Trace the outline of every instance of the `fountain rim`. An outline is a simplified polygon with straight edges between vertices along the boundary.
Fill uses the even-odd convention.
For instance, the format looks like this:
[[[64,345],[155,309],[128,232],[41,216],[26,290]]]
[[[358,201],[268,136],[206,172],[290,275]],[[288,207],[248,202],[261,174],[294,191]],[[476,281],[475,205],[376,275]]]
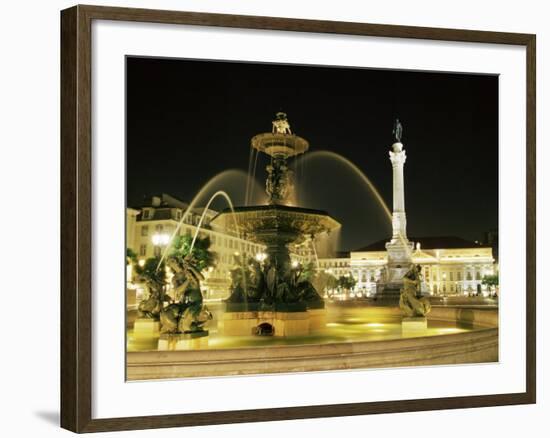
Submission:
[[[264,205],[246,206],[240,206],[234,207],[234,213],[236,214],[241,213],[263,211],[275,211],[299,213],[320,216],[328,217],[341,226],[340,222],[331,215],[326,210],[313,209],[302,207],[292,206],[277,204],[262,204]],[[219,217],[226,214],[233,214],[233,211],[229,208],[225,208],[217,213],[211,220],[212,223]]]
[[[255,135],[251,140],[252,147],[257,150],[265,153],[270,156],[279,155],[269,150],[271,148],[276,148],[277,146],[265,144],[269,142],[279,141],[284,143],[278,147],[283,147],[286,151],[281,155],[285,155],[287,158],[303,154],[309,150],[309,142],[305,139],[295,134],[272,133],[266,132]]]

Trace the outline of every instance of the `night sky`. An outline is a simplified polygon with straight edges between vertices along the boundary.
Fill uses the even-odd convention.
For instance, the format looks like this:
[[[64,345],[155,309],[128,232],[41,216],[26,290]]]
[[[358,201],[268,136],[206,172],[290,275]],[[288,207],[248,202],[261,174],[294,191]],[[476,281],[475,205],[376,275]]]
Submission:
[[[286,65],[145,58],[127,58],[127,206],[141,206],[152,194],[167,193],[189,202],[203,184],[218,173],[228,169],[248,170],[251,138],[258,133],[271,131],[271,122],[277,110],[287,112],[292,132],[309,140],[310,150],[297,170],[299,205],[325,210],[342,223],[341,249],[355,249],[391,235],[391,227],[365,185],[341,162],[312,155],[314,151],[329,150],[342,155],[357,165],[374,183],[391,210],[392,196],[392,172],[388,152],[393,141],[392,123],[397,116],[403,124],[403,144],[408,156],[405,165],[405,198],[409,236],[456,236],[472,240],[479,240],[484,232],[498,228],[498,78],[494,76]],[[221,181],[212,191],[225,188],[237,206],[244,201],[245,177],[232,177]],[[266,159],[259,157],[256,176],[263,190]],[[213,206],[219,209],[226,207],[220,203]]]

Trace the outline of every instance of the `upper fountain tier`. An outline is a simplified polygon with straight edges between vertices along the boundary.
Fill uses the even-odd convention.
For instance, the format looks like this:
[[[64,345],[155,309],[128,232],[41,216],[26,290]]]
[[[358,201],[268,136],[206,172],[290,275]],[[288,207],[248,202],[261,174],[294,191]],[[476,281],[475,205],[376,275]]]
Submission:
[[[284,112],[278,112],[275,117],[272,123],[273,127],[271,133],[264,133],[254,136],[251,141],[253,148],[275,158],[282,158],[284,159],[305,153],[309,147],[309,143],[304,139],[296,135],[292,134],[287,116]]]
[[[307,239],[325,232],[330,232],[340,227],[339,223],[326,212],[292,205],[293,175],[287,164],[287,158],[303,153],[309,148],[308,142],[302,138],[292,134],[286,113],[278,112],[273,121],[273,132],[258,135],[252,138],[252,146],[272,157],[267,167],[266,192],[268,196],[268,205],[261,205],[236,207],[234,211],[224,210],[211,221],[212,225],[221,227],[231,232],[244,233],[248,239],[264,244],[268,247],[268,251],[277,252],[277,258],[288,259],[288,249],[280,249],[291,243],[297,244]]]

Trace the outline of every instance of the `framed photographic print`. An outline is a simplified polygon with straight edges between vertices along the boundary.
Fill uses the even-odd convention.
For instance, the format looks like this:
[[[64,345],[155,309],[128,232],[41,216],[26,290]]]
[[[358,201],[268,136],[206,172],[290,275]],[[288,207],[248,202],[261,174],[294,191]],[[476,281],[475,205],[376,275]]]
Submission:
[[[61,13],[62,219],[61,426],[77,432],[151,428],[535,403],[535,35],[90,6],[76,6]]]

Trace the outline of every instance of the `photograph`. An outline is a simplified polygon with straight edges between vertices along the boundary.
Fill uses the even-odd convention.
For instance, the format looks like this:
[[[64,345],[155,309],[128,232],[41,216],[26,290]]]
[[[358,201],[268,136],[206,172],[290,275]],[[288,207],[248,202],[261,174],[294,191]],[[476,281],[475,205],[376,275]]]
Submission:
[[[492,74],[360,68],[352,66],[308,65],[128,56],[125,61],[126,109],[126,254],[120,265],[126,276],[126,334],[126,380],[143,380],[322,371],[499,362],[499,76]]]
[[[6,2],[1,90],[3,157],[4,292],[2,384],[3,436],[55,437],[98,432],[102,437],[210,437],[239,438],[330,437],[360,433],[405,438],[538,437],[548,424],[550,379],[539,379],[547,361],[550,324],[544,325],[545,253],[550,246],[550,233],[545,233],[544,178],[550,155],[543,150],[550,91],[543,80],[550,75],[544,44],[550,45],[550,27],[542,3],[464,2],[454,8],[437,1],[329,2],[222,0],[73,2]],[[23,315],[37,315],[24,325]]]

